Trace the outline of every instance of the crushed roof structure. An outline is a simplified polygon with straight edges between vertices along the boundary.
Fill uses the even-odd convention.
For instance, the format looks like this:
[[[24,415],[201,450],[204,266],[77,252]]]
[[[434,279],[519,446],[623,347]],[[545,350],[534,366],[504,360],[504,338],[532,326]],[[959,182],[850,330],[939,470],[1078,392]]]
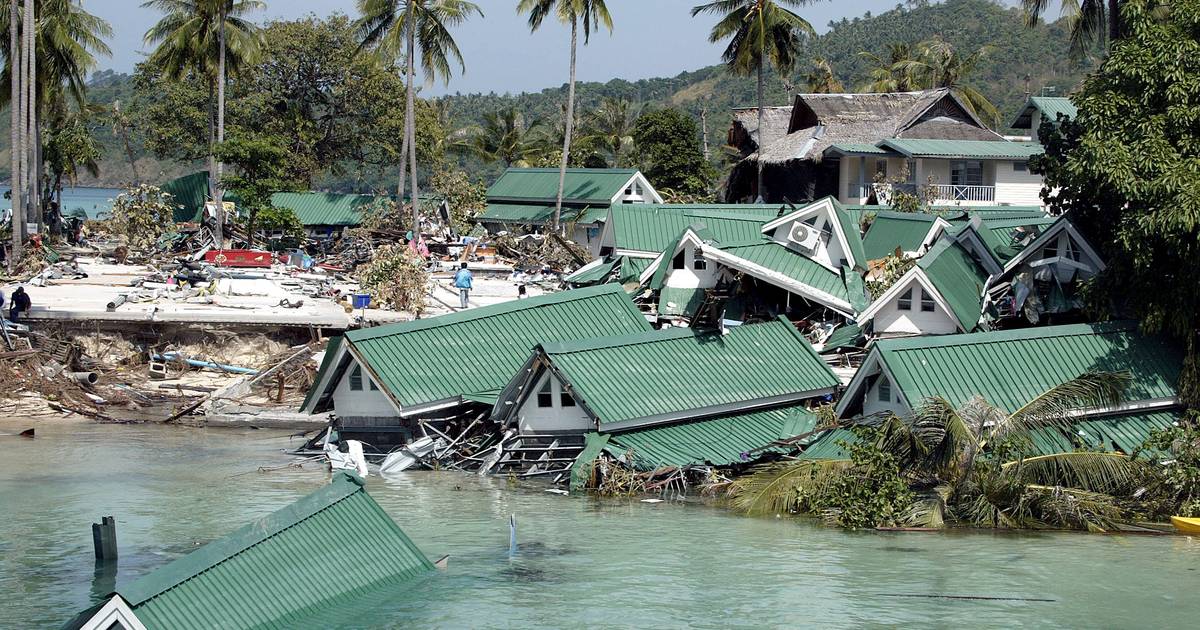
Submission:
[[[933,214],[881,211],[876,213],[874,219],[863,237],[864,256],[868,260],[878,260],[894,254],[898,248],[901,252],[918,252],[923,244],[925,244],[939,217]]]
[[[333,391],[354,359],[382,389],[400,416],[460,405],[463,401],[503,388],[537,343],[636,333],[651,329],[649,324],[620,286],[611,284],[572,290],[462,311],[440,316],[348,332],[334,352],[327,350],[326,357],[300,411],[317,414],[331,409]]]
[[[361,224],[365,208],[374,203],[379,197],[373,195],[318,192],[281,192],[271,195],[271,203],[274,207],[292,210],[301,223],[306,226],[356,226]]]
[[[1030,96],[1009,126],[1014,129],[1036,129],[1040,124],[1042,120],[1033,120],[1034,113],[1039,112],[1051,122],[1057,121],[1058,114],[1062,114],[1072,119],[1078,116],[1077,107],[1069,97]]]
[[[199,222],[209,195],[209,173],[205,171],[199,171],[175,179],[165,183],[159,189],[171,195],[175,206],[174,219],[175,223],[188,222]],[[237,196],[230,191],[224,191],[224,198],[225,202],[238,202]]]
[[[363,488],[363,480],[348,472],[337,472],[331,483],[286,507],[241,528],[159,568],[119,589],[109,600],[81,614],[66,627],[106,630],[110,628],[294,628],[323,627],[313,616],[331,607],[346,615],[362,597],[401,586],[434,566]]]
[[[599,431],[609,433],[697,420],[796,403],[832,393],[840,381],[791,323],[782,318],[771,322],[738,326],[726,331],[699,332],[691,329],[674,328],[613,337],[539,344],[502,392],[493,411],[493,419],[503,420],[520,408],[544,370],[549,370],[595,423]]]
[[[1183,360],[1182,350],[1165,338],[1140,334],[1134,322],[1066,325],[980,333],[877,340],[836,409],[841,417],[853,416],[861,405],[867,380],[883,370],[910,410],[928,397],[941,396],[957,408],[977,395],[1010,414],[1048,389],[1091,371],[1128,371],[1134,379],[1126,394],[1127,400],[1145,409],[1150,402],[1169,407],[1177,403],[1175,390]]]
[[[508,168],[487,191],[488,206],[479,218],[481,222],[535,224],[548,222],[552,216],[557,199],[560,171],[556,168]],[[628,188],[636,184],[643,192],[642,196],[651,202],[662,203],[661,198],[637,169],[607,169],[569,168],[566,172],[563,191],[563,220],[572,223],[597,223],[606,219],[608,207]]]
[[[934,300],[954,321],[958,329],[963,332],[971,332],[978,326],[982,313],[984,291],[990,275],[955,239],[938,239],[926,254],[860,315],[858,323],[862,324],[874,318],[884,306],[891,303],[916,283],[932,296]]]

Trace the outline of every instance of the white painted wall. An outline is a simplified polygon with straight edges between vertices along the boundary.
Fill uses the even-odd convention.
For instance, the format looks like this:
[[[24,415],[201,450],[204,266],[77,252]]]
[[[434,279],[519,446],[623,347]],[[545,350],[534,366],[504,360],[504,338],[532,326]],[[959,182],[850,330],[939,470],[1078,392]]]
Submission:
[[[841,266],[846,263],[847,257],[835,232],[835,221],[828,211],[823,208],[817,212],[815,226],[825,232],[812,255],[802,252],[814,260],[829,267],[840,270]],[[796,249],[788,237],[795,223],[804,223],[812,215],[802,216],[801,220],[788,222],[777,227],[771,235],[772,240],[790,248]],[[814,226],[806,224],[810,228]]]
[[[995,162],[995,183],[996,189],[995,196],[997,205],[1011,205],[1040,206],[1044,204],[1039,194],[1043,187],[1043,181],[1041,176],[1028,171],[1022,172],[1014,170],[1014,162]]]
[[[873,328],[876,335],[886,336],[893,335],[936,334],[949,334],[957,332],[957,326],[953,318],[935,303],[935,310],[931,312],[920,311],[920,303],[923,289],[914,277],[909,281],[906,288],[900,290],[897,296],[882,306],[873,319]],[[912,310],[904,311],[899,309],[899,298],[908,288],[913,289]]]
[[[908,413],[908,409],[901,401],[899,390],[894,383],[890,383],[890,397],[886,397],[884,401],[880,399],[880,384],[888,378],[885,374],[881,374],[867,390],[863,402],[863,415],[869,415],[886,411],[890,411],[899,414]]]
[[[366,416],[373,417],[398,415],[381,389],[372,390],[370,386],[370,378],[366,370],[362,370],[363,391],[354,391],[350,389],[350,376],[358,362],[351,358],[351,364],[344,373],[333,394],[334,412],[341,417],[355,417]]]
[[[536,434],[562,432],[571,432],[580,433],[596,429],[595,425],[580,406],[562,407],[561,400],[562,387],[558,379],[553,377],[549,371],[544,371],[534,388],[519,410],[517,415],[519,429],[522,434]],[[537,394],[549,380],[551,385],[553,407],[538,407]]]
[[[630,185],[620,191],[613,200],[613,203],[646,203],[653,204],[658,202],[654,195],[655,192],[647,180],[639,173],[633,180]]]
[[[707,260],[707,268],[702,270],[695,269],[695,262],[697,258],[697,253],[695,247],[689,245],[684,248],[685,265],[683,269],[674,269],[672,266],[674,258],[665,262],[668,266],[668,274],[665,280],[665,286],[673,288],[711,288],[716,286],[718,276],[717,265],[713,260]]]

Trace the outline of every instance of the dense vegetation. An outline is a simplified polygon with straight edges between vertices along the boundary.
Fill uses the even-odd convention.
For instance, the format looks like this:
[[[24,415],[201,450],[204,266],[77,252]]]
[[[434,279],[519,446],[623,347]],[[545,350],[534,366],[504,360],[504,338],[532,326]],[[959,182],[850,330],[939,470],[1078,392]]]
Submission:
[[[1076,86],[1091,64],[1069,62],[1069,39],[1065,28],[1058,24],[1026,29],[1020,11],[988,0],[949,0],[941,4],[913,3],[884,13],[830,23],[830,31],[808,42],[794,74],[786,80],[767,72],[766,102],[786,103],[791,92],[803,90],[815,56],[825,60],[840,83],[853,90],[869,82],[871,63],[861,52],[884,56],[890,44],[922,42],[938,34],[958,50],[973,52],[986,47],[987,52],[976,68],[972,83],[1000,109],[1003,120],[1011,116],[1023,100],[1025,91],[1052,87],[1062,94]],[[106,71],[94,74],[88,86],[88,100],[99,107],[89,120],[100,149],[98,177],[79,172],[79,182],[115,185],[134,179],[121,132],[127,132],[138,170],[143,180],[157,182],[203,167],[197,156],[181,151],[155,153],[155,119],[145,111],[146,90],[163,90],[162,84],[135,82],[135,77]],[[702,122],[713,157],[720,158],[730,108],[754,104],[755,79],[731,75],[724,67],[715,65],[668,78],[577,84],[581,122],[607,99],[625,100],[643,109],[677,107]],[[542,120],[550,128],[561,118],[566,86],[515,95],[457,94],[438,99],[418,111],[418,127],[432,130],[425,138],[425,150],[437,152],[457,129],[485,125],[487,116],[512,108],[526,120]],[[325,48],[350,35],[338,18],[308,19],[267,25],[267,55],[285,59],[299,50]],[[313,186],[349,190],[395,187],[395,176],[379,163],[356,169],[335,161],[321,164],[311,180]],[[230,82],[230,125],[237,126],[239,96],[263,88],[270,65]],[[477,180],[490,181],[504,166],[499,162],[485,162],[467,151],[455,157]],[[201,113],[205,96],[199,86],[181,93],[171,106],[189,104],[186,112]],[[338,24],[334,30],[318,35],[312,24]],[[396,135],[403,121],[388,121],[387,132]],[[120,101],[122,115],[114,117],[111,106]],[[0,177],[7,177],[7,164],[0,164]],[[326,58],[326,68],[344,61]],[[2,136],[0,149],[7,149],[8,136]],[[123,117],[129,126],[113,125]],[[167,149],[166,137],[156,147]],[[189,142],[177,148],[197,147]]]

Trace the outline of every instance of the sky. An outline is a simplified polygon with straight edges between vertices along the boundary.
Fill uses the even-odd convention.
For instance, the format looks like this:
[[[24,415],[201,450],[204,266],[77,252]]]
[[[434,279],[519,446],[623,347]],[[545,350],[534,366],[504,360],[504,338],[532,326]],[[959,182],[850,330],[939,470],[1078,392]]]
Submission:
[[[589,45],[580,49],[577,62],[579,81],[606,81],[617,77],[630,80],[674,75],[718,63],[723,45],[708,43],[708,32],[716,18],[706,15],[691,18],[688,11],[700,0],[607,0],[615,25],[614,32],[594,34]],[[466,74],[453,76],[449,86],[435,85],[427,93],[433,95],[480,92],[515,93],[539,90],[564,84],[568,76],[569,29],[548,20],[538,32],[530,34],[525,18],[515,13],[516,0],[475,0],[485,14],[456,29],[454,34],[467,64]],[[85,9],[107,20],[113,26],[112,59],[102,59],[100,67],[128,73],[147,54],[141,38],[159,17],[155,11],[141,7],[142,0],[84,0]],[[829,22],[888,10],[897,6],[899,0],[836,0],[816,3],[798,10],[819,32],[827,31]],[[324,16],[336,12],[355,15],[355,0],[267,0],[267,9],[258,15],[256,21],[297,18],[309,14]]]

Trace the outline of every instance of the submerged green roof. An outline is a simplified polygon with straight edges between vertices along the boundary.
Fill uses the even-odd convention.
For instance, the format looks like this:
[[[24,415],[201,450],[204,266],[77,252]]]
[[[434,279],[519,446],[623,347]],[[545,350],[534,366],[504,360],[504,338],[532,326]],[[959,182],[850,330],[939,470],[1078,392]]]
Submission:
[[[364,207],[373,203],[378,197],[372,195],[313,192],[282,192],[271,195],[271,204],[276,207],[290,209],[304,226],[324,225],[337,226],[355,226],[361,224]]]
[[[118,592],[147,628],[193,628],[308,627],[309,612],[332,607],[343,607],[352,615],[354,599],[379,588],[393,587],[434,567],[398,526],[364,490],[361,479],[345,472],[335,473],[333,482],[291,505],[243,527],[141,577]]]
[[[1027,142],[928,139],[891,138],[881,142],[879,146],[897,151],[907,157],[938,158],[1024,160],[1044,152],[1044,148],[1039,143]]]
[[[691,205],[647,204],[617,204],[610,208],[611,223],[616,249],[622,250],[660,253],[687,228],[694,225],[707,228],[715,239],[730,242],[751,240],[760,236],[762,225],[776,218],[783,207],[779,204],[769,205],[757,204]]]
[[[556,201],[560,175],[559,168],[508,168],[487,191],[488,202],[547,203],[553,205]],[[612,200],[639,171],[635,169],[603,169],[569,168],[566,172],[564,191],[564,202],[607,206]]]
[[[605,450],[617,457],[628,456],[633,467],[640,470],[651,470],[662,467],[678,467],[697,465],[727,466],[754,460],[758,456],[750,456],[743,460],[743,455],[778,440],[796,436],[811,431],[817,422],[817,417],[800,404],[767,410],[738,414],[700,421],[639,429],[611,435]]]
[[[650,326],[619,285],[600,285],[472,309],[442,316],[348,332],[345,338],[381,384],[402,407],[457,400],[463,395],[497,390],[507,383],[537,343],[635,333],[649,330]]]
[[[541,344],[542,351],[579,401],[600,424],[601,431],[675,421],[733,412],[755,404],[780,404],[830,392],[840,383],[837,378],[790,322],[780,319],[771,322],[733,327],[725,334],[676,328],[601,339]]]
[[[982,311],[983,291],[989,276],[987,272],[953,239],[941,239],[916,263],[951,309],[951,315],[955,318],[962,330],[969,332],[977,327]]]
[[[927,397],[942,396],[957,408],[978,394],[1005,412],[1012,412],[1047,390],[1089,371],[1129,371],[1134,378],[1125,398],[1130,401],[1174,398],[1184,355],[1179,346],[1162,337],[1141,335],[1133,322],[1041,327],[1008,331],[877,340],[871,352],[886,365],[907,402],[914,406]],[[851,397],[847,395],[839,406],[839,412],[847,406]],[[861,371],[856,381],[865,375]]]

